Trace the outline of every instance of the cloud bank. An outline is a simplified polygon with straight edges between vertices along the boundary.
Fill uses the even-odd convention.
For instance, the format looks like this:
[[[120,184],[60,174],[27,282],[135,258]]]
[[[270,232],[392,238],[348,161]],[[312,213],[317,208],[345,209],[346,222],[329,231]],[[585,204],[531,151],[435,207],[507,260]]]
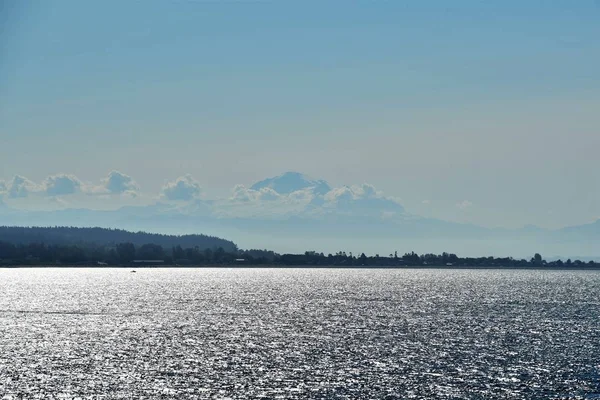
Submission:
[[[49,175],[39,183],[31,180],[21,175],[17,175],[7,181],[0,181],[0,198],[3,203],[3,210],[38,211],[75,210],[116,210],[123,207],[145,207],[156,202],[156,197],[144,194],[139,191],[139,186],[132,177],[118,171],[111,171],[104,179],[95,183],[83,181],[73,174],[63,173]]]
[[[179,210],[187,210],[192,214],[197,213],[200,206],[202,214],[211,214],[215,216],[239,218],[243,217],[274,218],[295,216],[317,218],[324,215],[365,216],[389,219],[404,213],[404,209],[398,200],[386,196],[370,184],[355,185],[332,188],[324,180],[315,180],[295,172],[290,172],[260,181],[249,187],[240,184],[232,187],[231,196],[203,201],[204,191],[200,183],[189,174],[184,175],[166,183],[160,190],[158,199],[166,203],[173,202],[172,206]],[[40,185],[18,174],[7,184],[0,181],[0,195],[10,199],[21,199],[36,193],[37,202],[43,201],[48,204],[66,206],[63,198],[70,195],[69,203],[81,207],[94,204],[94,198],[86,195],[99,195],[110,196],[112,206],[141,204],[142,201],[152,201],[152,197],[147,196],[142,199],[139,192],[140,187],[132,177],[119,171],[113,170],[97,185],[83,183],[79,178],[71,174],[59,174],[48,176]]]

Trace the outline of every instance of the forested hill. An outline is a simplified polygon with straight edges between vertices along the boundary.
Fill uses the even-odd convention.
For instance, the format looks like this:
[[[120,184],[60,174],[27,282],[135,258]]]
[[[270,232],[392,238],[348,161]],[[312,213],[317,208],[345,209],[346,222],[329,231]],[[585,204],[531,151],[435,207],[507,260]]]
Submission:
[[[167,248],[178,246],[185,248],[193,248],[197,247],[201,250],[222,248],[227,252],[237,252],[237,247],[233,242],[216,237],[199,234],[189,235],[168,235],[140,232],[131,232],[117,229],[95,228],[60,227],[14,227],[0,226],[0,241],[17,245],[21,244],[42,243],[48,245],[64,245],[91,244],[99,246],[115,245],[121,243],[131,243],[137,246],[151,243]]]

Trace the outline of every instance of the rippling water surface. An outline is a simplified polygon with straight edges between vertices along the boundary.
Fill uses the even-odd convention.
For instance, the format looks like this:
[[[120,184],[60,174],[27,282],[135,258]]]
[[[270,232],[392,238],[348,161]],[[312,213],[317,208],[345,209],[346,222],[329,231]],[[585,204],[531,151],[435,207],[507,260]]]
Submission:
[[[600,272],[573,272],[476,270],[204,269],[143,269],[134,274],[125,269],[0,269],[0,398],[229,398],[339,398],[343,399],[382,398],[501,399],[600,398]]]

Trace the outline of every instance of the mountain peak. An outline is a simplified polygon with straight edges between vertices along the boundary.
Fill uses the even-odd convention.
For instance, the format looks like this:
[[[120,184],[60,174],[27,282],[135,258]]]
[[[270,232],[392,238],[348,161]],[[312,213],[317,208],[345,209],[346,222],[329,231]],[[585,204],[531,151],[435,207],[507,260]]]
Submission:
[[[279,178],[285,178],[283,177],[293,178],[291,177],[298,178],[307,179],[311,180],[307,176],[299,172],[295,171],[288,171],[279,176]]]
[[[265,188],[269,188],[281,194],[288,194],[292,192],[309,188],[313,188],[317,194],[324,194],[331,190],[331,188],[325,180],[315,180],[301,173],[293,171],[289,171],[278,176],[262,180],[252,185],[250,189],[257,190]]]

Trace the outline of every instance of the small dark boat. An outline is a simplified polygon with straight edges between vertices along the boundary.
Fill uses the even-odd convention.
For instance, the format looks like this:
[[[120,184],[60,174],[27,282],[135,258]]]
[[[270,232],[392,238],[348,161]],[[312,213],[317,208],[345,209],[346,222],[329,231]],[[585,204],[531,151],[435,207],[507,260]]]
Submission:
[[[133,273],[136,273],[136,270],[132,270],[129,272]]]

